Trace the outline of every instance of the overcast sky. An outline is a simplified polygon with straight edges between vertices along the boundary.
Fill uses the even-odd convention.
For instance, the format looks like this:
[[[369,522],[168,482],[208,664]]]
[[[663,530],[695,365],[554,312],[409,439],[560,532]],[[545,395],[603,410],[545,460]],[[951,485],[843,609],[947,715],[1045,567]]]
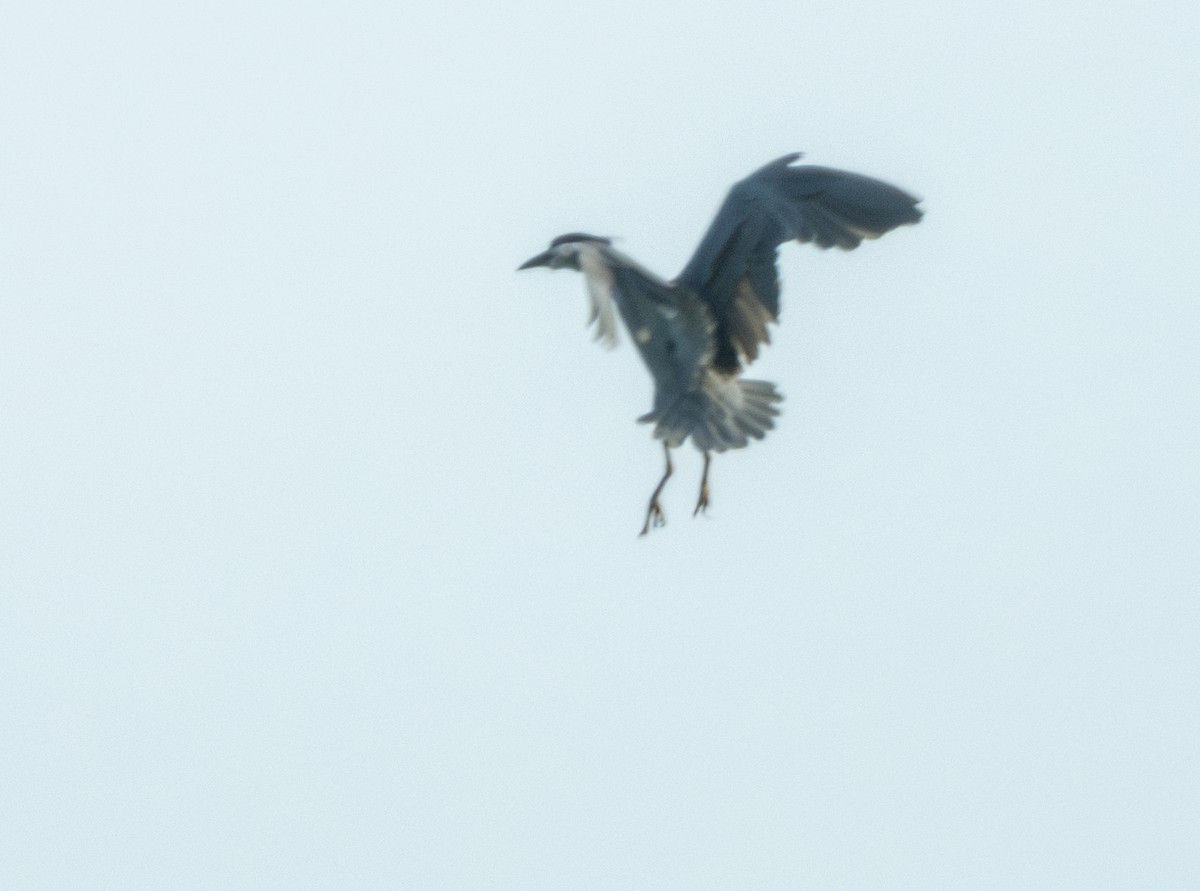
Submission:
[[[162,3],[18,4],[0,34],[0,886],[7,888],[1163,889],[1200,887],[1200,349],[1196,238],[1200,200],[1200,15],[1192,3],[668,3]],[[923,197],[926,220],[847,253],[784,247],[782,323],[753,374],[777,382],[787,401],[769,438],[714,461],[709,515],[692,520],[701,460],[688,444],[663,499],[669,525],[638,540],[646,500],[661,470],[661,449],[635,418],[650,408],[650,380],[627,339],[613,352],[592,344],[578,275],[514,269],[562,231],[596,231],[665,277],[681,269],[731,182],[791,150],[813,162],[875,175]]]

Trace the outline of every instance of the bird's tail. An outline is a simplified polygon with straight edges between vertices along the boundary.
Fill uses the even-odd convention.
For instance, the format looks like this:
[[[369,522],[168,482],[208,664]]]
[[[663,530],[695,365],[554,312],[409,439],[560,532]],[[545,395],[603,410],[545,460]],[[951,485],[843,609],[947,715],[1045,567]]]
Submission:
[[[718,452],[747,446],[749,438],[762,439],[774,425],[774,419],[780,412],[774,405],[783,399],[771,383],[765,381],[734,379],[710,371],[703,374],[700,386],[674,399],[669,405],[659,405],[657,397],[655,409],[638,420],[645,423],[655,422],[654,435],[671,447],[677,447],[690,435],[698,449]]]

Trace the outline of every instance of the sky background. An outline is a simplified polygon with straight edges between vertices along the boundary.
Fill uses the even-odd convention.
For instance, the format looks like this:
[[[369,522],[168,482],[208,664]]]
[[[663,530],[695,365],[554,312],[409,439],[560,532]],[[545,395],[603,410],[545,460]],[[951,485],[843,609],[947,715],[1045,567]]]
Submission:
[[[0,880],[2,888],[680,888],[831,889],[1194,888],[1200,885],[1200,349],[1196,238],[1200,200],[1200,14],[1193,3],[607,3],[18,3],[0,31]],[[784,247],[782,325],[752,374],[779,382],[785,411],[768,439],[714,461],[709,515],[692,520],[701,457],[685,446],[664,499],[669,525],[637,539],[662,452],[636,417],[650,408],[650,380],[627,341],[611,353],[591,343],[578,276],[514,270],[560,232],[580,229],[622,237],[618,247],[667,277],[681,269],[730,184],[766,162],[798,149],[812,162],[876,175],[924,197],[926,220],[848,253]]]

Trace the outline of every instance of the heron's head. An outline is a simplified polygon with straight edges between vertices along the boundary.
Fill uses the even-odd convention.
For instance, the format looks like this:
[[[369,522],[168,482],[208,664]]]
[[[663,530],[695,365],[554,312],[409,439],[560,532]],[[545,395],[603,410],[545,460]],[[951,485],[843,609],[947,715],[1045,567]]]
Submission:
[[[568,268],[580,271],[579,252],[586,245],[611,245],[611,239],[584,233],[575,232],[556,237],[551,243],[549,249],[527,261],[518,267],[518,271],[541,266],[553,269]]]

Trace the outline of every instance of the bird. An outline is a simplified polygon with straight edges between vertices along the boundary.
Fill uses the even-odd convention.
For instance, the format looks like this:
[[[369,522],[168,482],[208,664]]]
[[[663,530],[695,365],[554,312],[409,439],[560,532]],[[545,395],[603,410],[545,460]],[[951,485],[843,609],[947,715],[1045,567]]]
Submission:
[[[539,267],[576,270],[584,275],[595,338],[611,348],[618,342],[616,315],[620,316],[655,383],[652,409],[636,420],[653,425],[653,436],[663,443],[666,469],[650,497],[640,536],[667,522],[659,499],[673,471],[670,452],[690,438],[705,460],[694,516],[707,510],[710,501],[709,474],[711,454],[744,447],[773,429],[782,397],[773,383],[742,378],[742,370],[758,357],[759,347],[770,342],[769,325],[778,323],[780,312],[779,247],[790,241],[849,251],[898,227],[921,221],[921,200],[895,186],[864,175],[820,166],[794,164],[804,155],[795,152],[772,161],[733,185],[690,259],[675,279],[666,281],[614,247],[612,238],[574,231],[554,238],[547,249],[518,266],[518,271]]]

